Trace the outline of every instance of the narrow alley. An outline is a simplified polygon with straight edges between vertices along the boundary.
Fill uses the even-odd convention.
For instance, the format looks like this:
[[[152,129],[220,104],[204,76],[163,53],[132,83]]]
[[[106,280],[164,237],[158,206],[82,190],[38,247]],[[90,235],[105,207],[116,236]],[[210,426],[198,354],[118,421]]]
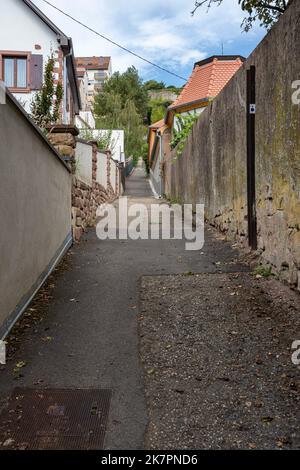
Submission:
[[[81,468],[103,465],[121,465],[134,469],[141,465],[194,465],[252,469],[257,465],[288,465],[288,456],[300,448],[300,65],[300,0],[201,0],[154,2],[103,1],[5,0],[1,8],[0,51],[0,465],[63,465]]]
[[[6,401],[15,387],[60,388],[91,388],[112,390],[112,400],[109,415],[109,422],[105,442],[105,449],[141,449],[144,445],[144,437],[148,421],[143,382],[143,371],[139,354],[138,319],[140,307],[139,293],[142,275],[153,276],[186,273],[219,273],[221,262],[223,271],[235,272],[249,269],[236,261],[237,253],[226,242],[216,240],[211,231],[207,232],[204,250],[200,253],[185,251],[184,240],[166,241],[141,240],[137,241],[98,240],[95,229],[90,229],[79,246],[74,246],[66,260],[51,278],[47,285],[51,292],[49,301],[31,306],[20,323],[22,327],[16,325],[8,341],[16,347],[16,352],[9,356],[8,364],[2,367],[0,377],[0,391],[2,402]],[[131,202],[155,203],[144,170],[140,165],[127,181],[126,194]],[[48,299],[49,293],[42,291],[43,299]],[[16,371],[16,363],[25,365]]]

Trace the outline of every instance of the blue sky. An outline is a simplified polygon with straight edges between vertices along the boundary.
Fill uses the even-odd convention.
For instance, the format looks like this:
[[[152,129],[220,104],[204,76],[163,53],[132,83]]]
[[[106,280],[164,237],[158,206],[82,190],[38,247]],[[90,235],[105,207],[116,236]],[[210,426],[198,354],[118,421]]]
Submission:
[[[194,0],[109,0],[49,0],[55,5],[69,13],[96,30],[134,51],[184,77],[190,77],[194,62],[214,54],[221,54],[223,42],[225,54],[240,54],[247,57],[265,35],[266,31],[258,26],[248,33],[243,33],[240,27],[243,17],[243,13],[238,4],[238,0],[225,0],[220,7],[215,6],[207,12],[207,8],[202,8],[192,17],[190,13],[194,4]],[[163,81],[168,85],[172,84],[180,86],[185,83],[144,63],[84,29],[48,6],[41,0],[34,0],[37,6],[43,10],[64,32],[73,38],[75,55],[112,55],[113,71],[123,71],[130,65],[136,66],[144,80],[154,79]]]

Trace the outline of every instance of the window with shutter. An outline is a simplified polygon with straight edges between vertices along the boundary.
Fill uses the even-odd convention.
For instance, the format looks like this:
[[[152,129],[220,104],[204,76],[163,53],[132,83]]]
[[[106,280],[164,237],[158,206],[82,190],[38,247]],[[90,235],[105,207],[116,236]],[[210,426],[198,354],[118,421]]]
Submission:
[[[31,54],[30,65],[30,86],[31,90],[39,90],[42,88],[43,82],[43,55],[39,55],[33,54],[32,56]]]

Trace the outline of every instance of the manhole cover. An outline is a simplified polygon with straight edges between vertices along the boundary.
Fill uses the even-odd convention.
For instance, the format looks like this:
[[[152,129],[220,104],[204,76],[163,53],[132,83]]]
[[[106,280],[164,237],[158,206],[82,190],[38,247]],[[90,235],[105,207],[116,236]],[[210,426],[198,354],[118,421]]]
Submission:
[[[2,412],[0,416],[0,449],[15,450],[19,449],[38,450],[99,450],[103,448],[111,396],[111,390],[77,390],[55,389],[41,390],[16,388],[13,393],[6,408]]]

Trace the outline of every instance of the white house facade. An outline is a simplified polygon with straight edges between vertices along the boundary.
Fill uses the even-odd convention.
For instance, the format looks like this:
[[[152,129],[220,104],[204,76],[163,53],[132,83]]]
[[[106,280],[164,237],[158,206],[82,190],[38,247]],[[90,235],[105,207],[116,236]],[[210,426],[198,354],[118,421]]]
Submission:
[[[111,57],[96,56],[92,57],[77,57],[76,59],[77,75],[82,78],[84,74],[87,74],[87,82],[84,82],[84,88],[83,93],[87,94],[88,100],[87,105],[84,111],[92,111],[93,109],[95,96],[102,91],[105,81],[111,77],[112,73],[112,64]]]

